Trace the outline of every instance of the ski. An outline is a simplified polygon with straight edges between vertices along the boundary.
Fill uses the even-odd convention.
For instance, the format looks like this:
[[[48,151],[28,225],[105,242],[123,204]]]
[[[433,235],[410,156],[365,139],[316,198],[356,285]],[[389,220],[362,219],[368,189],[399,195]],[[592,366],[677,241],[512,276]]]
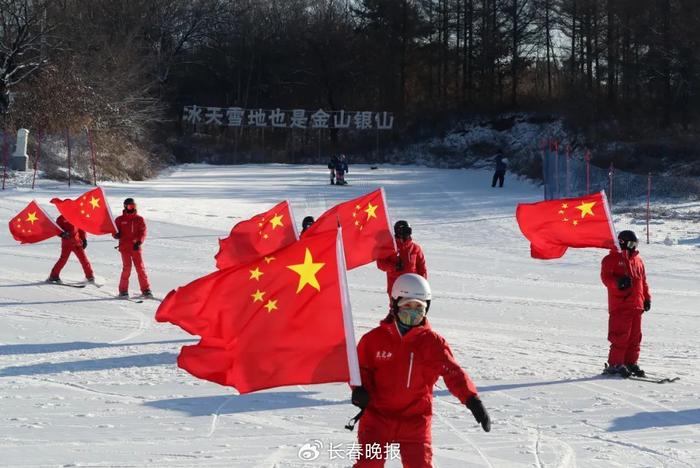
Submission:
[[[162,302],[163,299],[152,296],[148,297],[150,296],[137,295],[139,296],[134,296],[130,298],[133,299],[138,299],[142,301],[145,300],[153,300],[158,302]]]
[[[116,296],[116,299],[121,300],[128,301],[134,303],[143,303],[144,301],[137,296],[130,297],[124,296]]]
[[[77,282],[75,283],[71,282],[67,282],[59,281],[61,282],[53,281],[47,281],[47,284],[54,285],[64,286],[76,288],[85,288],[87,284],[88,283],[81,283]]]
[[[668,383],[672,383],[681,379],[677,376],[675,377],[667,377],[663,378],[651,377],[648,376],[644,377],[631,376],[627,378],[630,380],[641,381],[659,384]]]

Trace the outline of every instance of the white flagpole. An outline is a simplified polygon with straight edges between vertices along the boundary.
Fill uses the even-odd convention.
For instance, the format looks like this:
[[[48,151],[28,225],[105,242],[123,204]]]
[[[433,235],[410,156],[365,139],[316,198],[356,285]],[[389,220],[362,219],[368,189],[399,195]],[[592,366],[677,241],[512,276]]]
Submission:
[[[359,368],[359,361],[357,352],[352,314],[347,278],[342,235],[342,228],[339,226],[337,230],[336,250],[341,296],[341,304],[343,317],[346,347],[350,380],[349,384],[355,386],[361,385],[361,378]]]

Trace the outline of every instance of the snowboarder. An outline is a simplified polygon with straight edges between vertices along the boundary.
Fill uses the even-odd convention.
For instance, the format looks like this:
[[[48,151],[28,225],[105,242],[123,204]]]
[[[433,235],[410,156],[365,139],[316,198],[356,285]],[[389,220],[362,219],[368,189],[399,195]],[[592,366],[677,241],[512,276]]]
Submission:
[[[59,236],[61,239],[61,253],[58,260],[52,269],[47,282],[57,283],[61,282],[60,277],[60,273],[67,262],[71,253],[74,253],[78,259],[83,269],[87,283],[94,283],[94,274],[90,263],[85,252],[87,245],[86,233],[81,229],[76,229],[62,214],[57,218],[56,222],[63,231]]]
[[[303,219],[302,224],[302,229],[301,233],[303,234],[315,221],[314,217],[311,216],[307,216]]]
[[[505,174],[506,173],[507,165],[508,160],[504,158],[502,154],[499,154],[496,159],[495,170],[492,181],[492,187],[495,187],[498,180],[499,185],[499,189],[503,187]]]
[[[349,172],[348,165],[346,161],[346,158],[344,154],[340,154],[336,161],[335,169],[336,185],[347,185],[344,175]]]
[[[644,264],[637,249],[638,241],[636,234],[628,229],[618,233],[618,240],[622,251],[612,250],[602,261],[601,278],[608,290],[608,306],[609,310],[608,339],[611,343],[606,373],[617,374],[625,378],[631,376],[644,377],[645,373],[638,365],[642,335],[641,328],[642,314],[651,309],[651,297],[647,282]]]
[[[150,287],[143,260],[141,246],[145,240],[147,231],[145,222],[142,216],[137,214],[137,207],[133,198],[126,198],[124,201],[124,207],[123,214],[116,218],[115,222],[119,231],[112,236],[120,241],[118,248],[121,254],[123,267],[120,279],[119,288],[119,297],[129,297],[129,279],[133,262],[133,264],[136,270],[141,291],[144,297],[153,297]]]
[[[392,314],[380,322],[380,325],[363,336],[357,346],[362,385],[352,389],[352,403],[362,409],[359,421],[358,440],[360,447],[360,457],[355,467],[384,466],[386,455],[383,451],[371,459],[364,448],[378,444],[383,448],[388,444],[398,443],[403,466],[420,467],[432,467],[431,427],[433,387],[441,375],[449,391],[470,410],[485,432],[489,432],[491,428],[490,418],[478,395],[476,387],[468,375],[454,359],[450,347],[442,336],[432,330],[426,318],[431,302],[431,289],[427,280],[417,274],[403,274],[395,282],[392,291]]]
[[[330,172],[330,184],[333,185],[335,184],[335,177],[336,167],[338,159],[336,155],[332,155],[327,166]]]
[[[419,244],[415,243],[412,239],[412,229],[408,222],[404,220],[398,220],[394,226],[394,235],[396,240],[397,248],[396,254],[383,259],[377,259],[377,267],[381,270],[386,272],[387,276],[387,292],[391,301],[391,295],[393,284],[398,277],[405,273],[415,273],[427,279],[427,271],[425,259],[422,249]]]

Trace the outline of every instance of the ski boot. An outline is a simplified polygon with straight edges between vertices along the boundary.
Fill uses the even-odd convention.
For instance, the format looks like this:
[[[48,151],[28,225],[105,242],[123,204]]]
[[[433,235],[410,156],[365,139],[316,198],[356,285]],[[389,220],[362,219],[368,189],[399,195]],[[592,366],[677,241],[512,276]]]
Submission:
[[[623,378],[627,378],[631,376],[632,372],[623,364],[612,366],[606,365],[603,373],[607,375],[618,375]]]
[[[633,375],[636,377],[646,377],[645,371],[640,368],[637,364],[627,364],[626,366],[627,368],[631,373]]]
[[[62,282],[59,276],[49,276],[46,281],[48,283],[55,284],[59,284]]]

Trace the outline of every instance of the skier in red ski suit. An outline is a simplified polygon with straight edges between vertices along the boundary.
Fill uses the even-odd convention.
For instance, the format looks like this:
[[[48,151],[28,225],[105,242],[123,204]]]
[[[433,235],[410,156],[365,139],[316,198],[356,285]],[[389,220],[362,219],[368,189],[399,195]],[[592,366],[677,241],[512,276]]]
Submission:
[[[391,297],[392,287],[396,279],[404,273],[415,273],[427,279],[427,271],[425,257],[420,246],[412,240],[412,229],[406,220],[398,220],[394,226],[394,233],[397,245],[397,253],[389,257],[377,260],[377,265],[379,269],[386,272],[387,276],[387,292],[391,301]]]
[[[119,288],[119,296],[124,297],[128,297],[129,279],[131,271],[132,262],[136,270],[141,291],[143,296],[152,297],[152,295],[142,256],[141,246],[145,240],[147,231],[145,221],[141,216],[137,214],[136,204],[133,198],[128,198],[124,200],[124,207],[123,214],[115,219],[118,232],[112,236],[119,240],[119,249],[122,259],[123,268],[120,279]]]
[[[78,259],[83,269],[87,281],[90,282],[94,281],[94,274],[90,263],[86,255],[85,250],[87,246],[86,233],[81,229],[76,229],[62,214],[57,218],[56,222],[63,231],[59,236],[61,239],[61,255],[51,271],[47,281],[52,282],[60,282],[60,273],[67,262],[71,253],[74,253]]]
[[[404,274],[397,279],[392,289],[393,303],[391,315],[380,322],[380,325],[363,336],[357,346],[362,385],[352,389],[352,403],[363,410],[359,421],[358,440],[360,447],[360,457],[355,467],[383,467],[388,455],[385,450],[388,444],[398,444],[403,467],[432,467],[431,427],[433,387],[441,375],[449,391],[471,410],[475,418],[486,432],[490,432],[490,418],[479,397],[475,385],[455,360],[445,339],[432,330],[425,317],[431,301],[431,291],[427,280],[417,274]],[[371,450],[379,446],[381,454]]]
[[[612,250],[602,261],[601,278],[608,290],[609,323],[608,328],[608,339],[611,344],[609,354],[607,372],[620,374],[623,378],[631,375],[644,376],[644,372],[638,365],[642,335],[641,326],[642,314],[651,309],[651,297],[647,282],[644,264],[636,248],[639,241],[633,231],[623,231],[619,233],[618,238],[622,251]]]

